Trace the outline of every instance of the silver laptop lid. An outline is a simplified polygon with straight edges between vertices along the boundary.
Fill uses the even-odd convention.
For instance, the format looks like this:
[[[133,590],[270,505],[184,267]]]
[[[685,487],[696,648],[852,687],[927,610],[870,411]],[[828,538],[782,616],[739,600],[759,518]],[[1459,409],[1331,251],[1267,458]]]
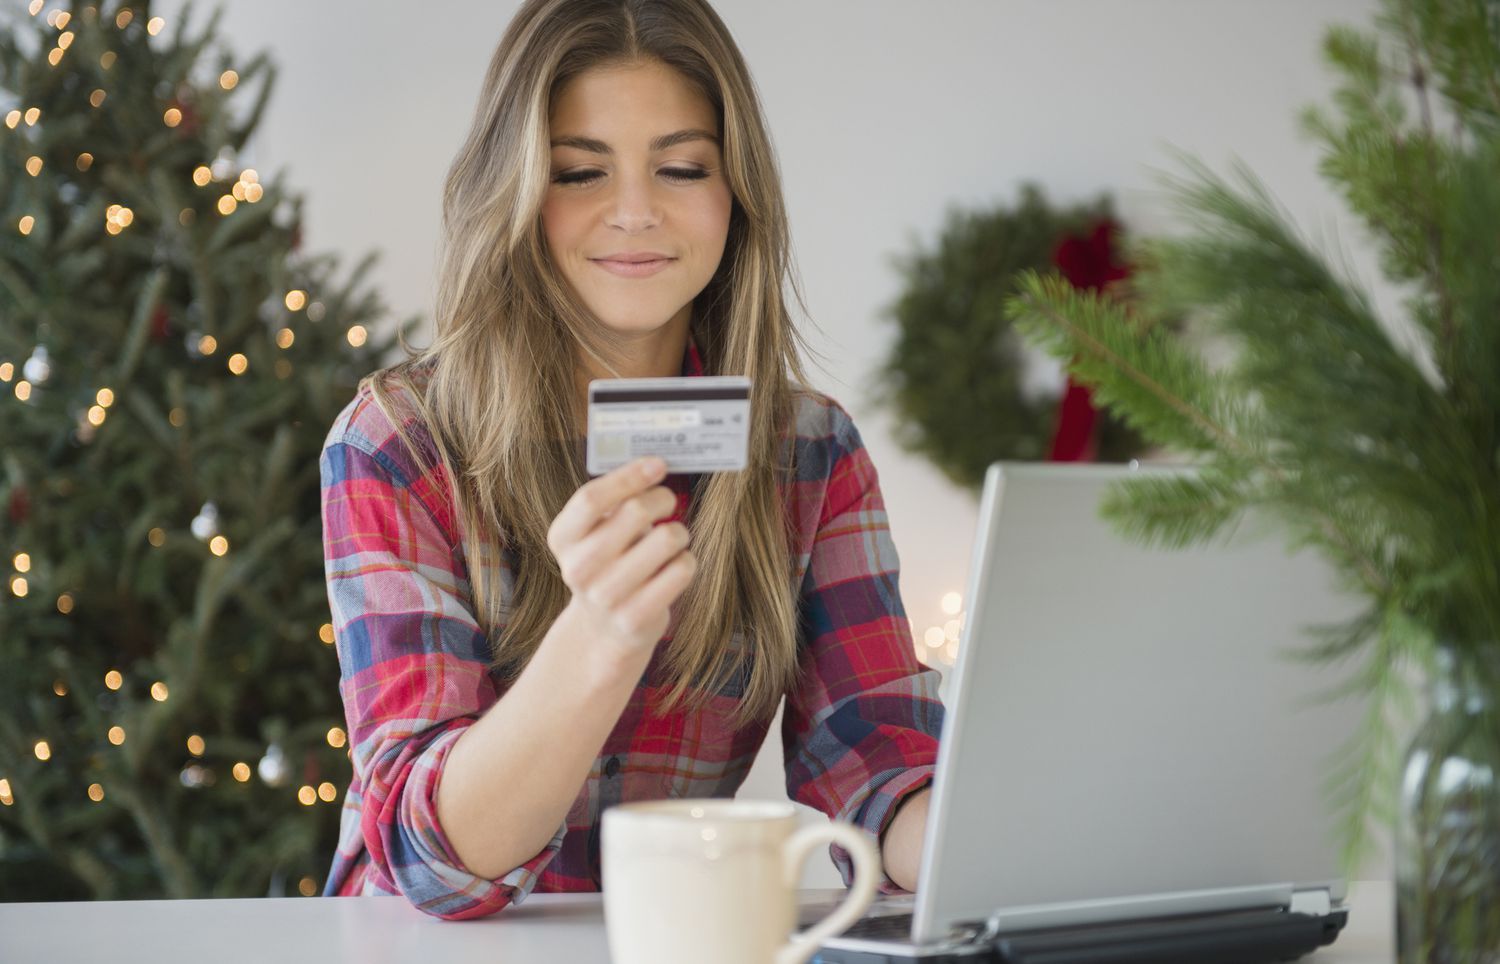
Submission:
[[[1341,901],[1334,814],[1323,791],[1329,762],[1358,726],[1361,701],[1320,702],[1314,698],[1348,671],[1292,662],[1283,651],[1309,643],[1306,627],[1351,618],[1360,602],[1338,589],[1331,569],[1311,551],[1290,555],[1278,530],[1251,516],[1227,542],[1184,550],[1149,550],[1118,535],[1096,510],[1109,483],[1127,475],[1191,470],[996,463],[986,476],[967,592],[968,609],[949,696],[912,926],[919,944],[943,939],[955,924],[993,917],[1007,929],[1291,903],[1295,889]]]

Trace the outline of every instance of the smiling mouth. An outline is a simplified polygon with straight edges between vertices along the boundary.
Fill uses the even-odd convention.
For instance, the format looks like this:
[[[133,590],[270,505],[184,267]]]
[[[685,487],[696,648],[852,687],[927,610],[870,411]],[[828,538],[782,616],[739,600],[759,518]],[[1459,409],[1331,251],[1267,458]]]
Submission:
[[[632,262],[603,259],[589,259],[595,264],[615,275],[625,277],[646,277],[657,273],[676,261],[675,257],[637,262]]]

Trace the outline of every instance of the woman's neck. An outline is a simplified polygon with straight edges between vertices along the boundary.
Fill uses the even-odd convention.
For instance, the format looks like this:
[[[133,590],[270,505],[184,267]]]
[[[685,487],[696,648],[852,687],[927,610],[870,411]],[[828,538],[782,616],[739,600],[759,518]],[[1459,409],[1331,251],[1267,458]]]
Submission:
[[[687,348],[689,315],[686,308],[683,313],[661,328],[629,341],[622,347],[620,354],[610,359],[618,373],[618,377],[606,371],[593,359],[585,355],[581,359],[575,376],[577,391],[583,399],[586,407],[589,382],[595,379],[616,377],[629,378],[675,377],[680,375]],[[579,432],[586,435],[587,427],[584,423]]]

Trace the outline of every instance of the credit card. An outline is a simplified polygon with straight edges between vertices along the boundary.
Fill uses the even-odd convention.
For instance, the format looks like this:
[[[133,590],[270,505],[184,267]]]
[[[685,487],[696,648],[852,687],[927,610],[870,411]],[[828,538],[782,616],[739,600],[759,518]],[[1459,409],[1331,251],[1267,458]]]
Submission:
[[[697,473],[744,470],[747,463],[751,380],[744,376],[701,376],[691,377],[596,379],[589,383],[588,428],[586,466],[590,475],[600,475],[642,456],[654,455],[665,459],[669,473]]]

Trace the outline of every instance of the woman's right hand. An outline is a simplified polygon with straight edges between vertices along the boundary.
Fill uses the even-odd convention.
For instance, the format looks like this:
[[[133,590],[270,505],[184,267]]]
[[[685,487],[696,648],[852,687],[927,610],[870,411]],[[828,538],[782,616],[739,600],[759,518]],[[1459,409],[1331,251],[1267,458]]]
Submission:
[[[665,476],[665,463],[657,457],[636,459],[584,484],[572,496],[548,528],[548,545],[560,565],[562,578],[573,594],[566,613],[581,622],[585,631],[611,641],[623,650],[619,655],[649,656],[669,624],[671,606],[691,582],[697,562],[689,548],[690,532],[680,521],[657,525],[657,520],[673,514],[677,498],[669,488],[656,484]]]

